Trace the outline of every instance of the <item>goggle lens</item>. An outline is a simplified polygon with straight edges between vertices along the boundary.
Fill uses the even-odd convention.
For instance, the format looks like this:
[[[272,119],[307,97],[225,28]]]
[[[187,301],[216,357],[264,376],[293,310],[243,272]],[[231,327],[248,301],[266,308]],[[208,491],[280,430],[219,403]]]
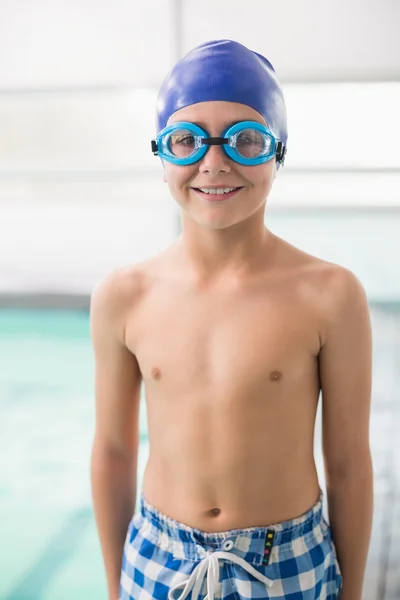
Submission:
[[[254,129],[245,129],[237,135],[235,147],[237,152],[244,158],[256,158],[270,151],[272,141],[270,137],[264,135],[260,132]]]
[[[169,136],[168,141],[168,149],[175,157],[180,158],[186,158],[192,156],[197,149],[195,138],[192,132],[188,130],[183,129],[175,131]]]

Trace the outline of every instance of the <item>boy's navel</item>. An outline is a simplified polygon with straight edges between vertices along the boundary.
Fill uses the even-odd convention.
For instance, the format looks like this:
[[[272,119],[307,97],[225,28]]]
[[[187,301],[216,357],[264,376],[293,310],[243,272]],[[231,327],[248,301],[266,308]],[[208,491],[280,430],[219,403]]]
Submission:
[[[210,513],[214,516],[218,516],[220,514],[221,510],[218,508],[215,508],[211,509]]]

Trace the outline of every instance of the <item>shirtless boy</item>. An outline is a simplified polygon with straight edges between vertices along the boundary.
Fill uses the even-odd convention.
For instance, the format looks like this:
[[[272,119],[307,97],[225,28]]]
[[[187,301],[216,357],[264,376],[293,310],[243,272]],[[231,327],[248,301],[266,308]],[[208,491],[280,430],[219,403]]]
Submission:
[[[208,600],[291,599],[360,600],[371,529],[373,494],[369,433],[371,382],[371,327],[366,293],[357,278],[347,269],[305,253],[269,231],[264,222],[266,201],[285,154],[287,141],[286,112],[281,88],[270,62],[235,41],[221,40],[201,44],[177,63],[162,84],[157,101],[157,134],[151,149],[163,162],[165,180],[181,212],[182,234],[161,253],[139,264],[115,270],[96,285],[91,298],[91,332],[96,364],[96,428],[92,454],[93,501],[106,572],[109,600]],[[142,381],[145,387],[150,449],[139,506],[136,514],[139,397]],[[323,446],[329,525],[322,515],[322,496],[313,455],[314,427],[320,390],[322,394]]]

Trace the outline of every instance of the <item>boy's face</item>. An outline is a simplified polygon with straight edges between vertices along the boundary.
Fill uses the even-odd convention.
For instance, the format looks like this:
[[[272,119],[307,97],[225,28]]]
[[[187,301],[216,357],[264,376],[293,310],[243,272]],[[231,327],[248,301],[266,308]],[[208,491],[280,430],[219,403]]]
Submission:
[[[226,228],[244,220],[260,210],[264,216],[264,206],[276,175],[276,159],[272,158],[269,162],[254,166],[247,166],[237,163],[228,157],[221,146],[212,145],[201,160],[191,165],[180,166],[164,161],[164,181],[168,184],[171,194],[183,212],[182,217],[187,216],[201,225],[216,229]],[[194,104],[176,111],[169,119],[167,125],[184,121],[195,123],[204,129],[213,137],[221,137],[224,130],[234,123],[247,120],[255,121],[267,125],[261,114],[250,107],[242,104],[222,101],[211,101]],[[194,188],[243,187],[236,194],[224,201],[218,202],[207,200],[207,195],[196,192]]]

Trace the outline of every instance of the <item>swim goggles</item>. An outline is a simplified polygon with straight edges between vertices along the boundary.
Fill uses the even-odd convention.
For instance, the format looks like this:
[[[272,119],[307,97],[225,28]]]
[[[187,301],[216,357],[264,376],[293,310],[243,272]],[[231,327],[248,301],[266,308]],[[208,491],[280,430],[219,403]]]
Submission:
[[[210,145],[218,145],[222,146],[227,156],[236,162],[243,165],[258,165],[269,161],[275,156],[277,161],[283,165],[286,152],[286,148],[281,141],[277,140],[272,132],[266,126],[254,121],[243,121],[230,127],[223,132],[222,137],[210,137],[208,132],[195,124],[188,122],[180,122],[169,125],[159,132],[155,139],[151,140],[151,148],[154,155],[174,164],[183,166],[192,164],[202,159],[206,153]]]

